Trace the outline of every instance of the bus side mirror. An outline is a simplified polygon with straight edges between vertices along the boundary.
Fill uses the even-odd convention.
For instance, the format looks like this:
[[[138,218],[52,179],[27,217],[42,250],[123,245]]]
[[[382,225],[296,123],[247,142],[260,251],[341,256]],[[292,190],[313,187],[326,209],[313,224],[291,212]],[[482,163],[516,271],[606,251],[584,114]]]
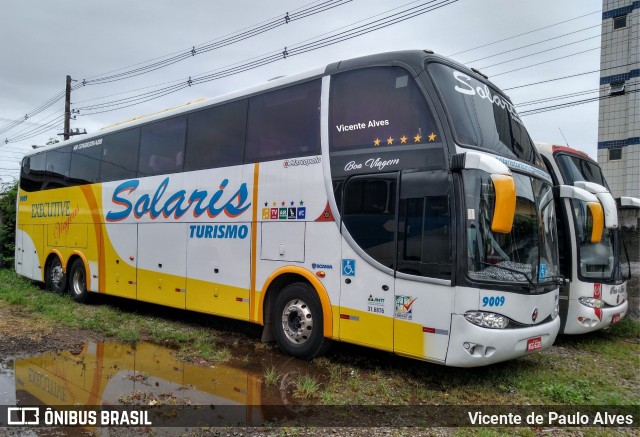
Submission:
[[[557,197],[578,200],[586,203],[589,216],[587,219],[588,224],[589,242],[592,243],[599,243],[602,237],[604,226],[604,212],[602,204],[599,202],[599,198],[593,194],[583,189],[573,186],[565,185],[562,185],[554,187],[554,193]]]
[[[495,200],[491,230],[498,233],[510,233],[514,220],[516,205],[516,194],[514,178],[510,175],[498,174],[492,174],[491,179],[494,187],[495,195]]]
[[[502,162],[490,155],[473,151],[469,151],[452,156],[450,167],[452,171],[457,171],[467,169],[471,169],[480,170],[490,174],[495,194],[495,200],[491,230],[498,233],[510,233],[511,231],[515,214],[516,198],[515,182],[509,168]]]
[[[592,219],[591,222],[590,243],[598,243],[601,241],[604,225],[604,214],[602,206],[599,202],[587,202],[588,209]]]
[[[604,224],[609,229],[613,229],[618,228],[618,218],[615,200],[608,190],[603,186],[595,183],[583,181],[576,181],[573,185],[594,194],[602,205],[604,212]]]

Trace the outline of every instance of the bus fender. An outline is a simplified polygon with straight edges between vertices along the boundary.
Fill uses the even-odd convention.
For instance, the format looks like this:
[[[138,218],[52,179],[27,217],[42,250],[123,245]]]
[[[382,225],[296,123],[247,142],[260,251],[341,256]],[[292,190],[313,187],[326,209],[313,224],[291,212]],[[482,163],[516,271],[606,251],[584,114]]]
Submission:
[[[46,266],[51,258],[52,255],[57,256],[59,259],[64,273],[66,274],[67,272],[67,264],[64,258],[61,253],[61,252],[56,249],[50,249],[50,250],[46,257],[45,262],[45,266]]]
[[[264,311],[265,297],[270,286],[277,278],[284,274],[294,274],[305,278],[315,290],[321,303],[323,315],[323,334],[325,338],[333,338],[333,332],[332,309],[330,300],[326,289],[320,280],[311,272],[301,267],[295,266],[286,266],[277,269],[267,278],[262,288],[258,310],[259,310],[257,323],[264,325]]]

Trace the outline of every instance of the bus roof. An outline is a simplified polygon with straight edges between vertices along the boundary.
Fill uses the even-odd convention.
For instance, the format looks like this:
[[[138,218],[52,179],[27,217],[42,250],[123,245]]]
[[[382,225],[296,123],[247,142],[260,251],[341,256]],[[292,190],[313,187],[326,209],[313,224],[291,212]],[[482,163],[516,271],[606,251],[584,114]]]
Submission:
[[[562,152],[579,156],[580,157],[595,162],[589,155],[581,151],[567,146],[551,144],[549,143],[535,142],[536,147],[541,154],[548,155],[552,155],[559,152]]]

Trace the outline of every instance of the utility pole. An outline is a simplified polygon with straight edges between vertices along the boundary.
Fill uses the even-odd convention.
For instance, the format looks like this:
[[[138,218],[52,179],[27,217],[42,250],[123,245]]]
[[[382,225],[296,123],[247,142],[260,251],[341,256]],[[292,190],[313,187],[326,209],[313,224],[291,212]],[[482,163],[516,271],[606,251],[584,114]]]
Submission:
[[[71,103],[70,101],[71,91],[71,76],[67,75],[66,78],[65,101],[64,127],[63,137],[67,141],[70,137],[70,125],[71,111],[70,107]]]

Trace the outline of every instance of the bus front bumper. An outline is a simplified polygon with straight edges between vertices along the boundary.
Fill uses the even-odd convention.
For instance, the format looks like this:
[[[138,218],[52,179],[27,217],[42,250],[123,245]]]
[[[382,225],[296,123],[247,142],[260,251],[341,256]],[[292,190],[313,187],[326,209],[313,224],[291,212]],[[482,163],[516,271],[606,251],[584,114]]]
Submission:
[[[530,353],[548,348],[553,344],[560,328],[560,318],[556,317],[553,321],[534,326],[514,329],[490,329],[477,326],[467,321],[463,315],[453,314],[452,319],[450,340],[446,360],[446,365],[458,367],[476,367],[513,359]]]
[[[571,299],[569,302],[564,329],[562,333],[571,335],[589,333],[603,328],[619,321],[625,317],[628,309],[628,299],[621,304],[614,307],[606,307],[599,309],[586,306],[576,300]]]

